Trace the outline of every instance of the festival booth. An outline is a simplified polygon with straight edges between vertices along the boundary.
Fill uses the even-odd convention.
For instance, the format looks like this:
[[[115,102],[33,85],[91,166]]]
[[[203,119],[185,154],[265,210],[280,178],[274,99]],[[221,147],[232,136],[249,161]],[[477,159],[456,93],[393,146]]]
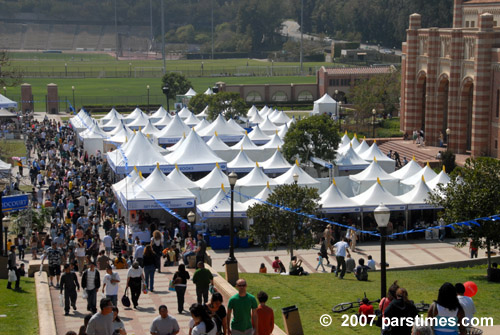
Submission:
[[[73,130],[78,133],[89,128],[93,123],[93,120],[82,108],[76,115],[69,120],[69,122]]]
[[[160,106],[157,111],[156,111],[152,114],[149,116],[149,120],[154,124],[164,118],[164,117],[169,116],[167,111],[162,107],[164,106]]]
[[[268,117],[265,117],[263,122],[259,123],[259,127],[261,128],[262,132],[268,135],[272,135],[276,133],[279,130],[277,126],[271,121],[270,121]]]
[[[11,172],[11,164],[5,162],[1,160],[0,161],[0,177],[3,178],[7,178],[10,176]]]
[[[212,89],[210,87],[202,94],[207,95],[212,95],[214,94]]]
[[[195,131],[190,131],[183,143],[173,152],[166,156],[166,159],[172,167],[176,164],[182,172],[202,172],[211,171],[216,165],[221,167],[224,171],[226,168],[227,162],[219,157],[212,150]]]
[[[298,179],[297,184],[303,186],[320,189],[321,183],[306,173],[303,169],[299,167],[297,160],[294,165],[286,172],[280,176],[273,178],[277,185],[290,184],[296,183],[295,182],[293,177],[295,173],[298,175]]]
[[[137,108],[135,108],[133,112],[125,117],[124,118],[125,123],[128,124],[129,124],[135,120],[139,117],[140,117],[140,115],[144,114],[143,116],[147,117],[142,111],[141,109]]]
[[[247,112],[247,117],[251,118],[253,116],[259,112],[255,105],[252,105],[250,109]]]
[[[123,117],[120,113],[118,113],[114,107],[109,111],[109,112],[100,119],[99,120],[100,124],[103,125],[107,124],[111,119],[116,118],[120,120],[124,118]]]
[[[260,163],[260,166],[264,169],[264,173],[273,175],[285,173],[287,171],[292,167],[290,163],[288,163],[281,153],[279,145],[275,150],[273,155],[269,159],[265,161]]]
[[[388,173],[391,173],[395,171],[395,161],[384,154],[378,147],[375,140],[369,149],[359,155],[363,159],[370,162],[376,158],[382,169]]]
[[[123,124],[124,124],[123,119],[112,115],[112,117],[104,122],[103,123],[102,119],[98,121],[98,124],[100,124],[100,128],[104,131],[109,132],[113,131],[115,128]]]
[[[165,148],[165,149],[168,153],[166,154],[173,152],[179,148],[185,140],[186,138],[186,134],[184,133],[180,140],[178,142],[171,146]]]
[[[242,196],[242,199],[249,199],[249,200],[242,202],[248,211],[249,206],[250,207],[257,204],[264,204],[263,200],[264,201],[267,201],[268,197],[272,194],[273,191],[271,189],[269,184],[267,184],[258,194],[250,198],[251,197],[246,197]]]
[[[339,176],[344,176],[366,169],[370,164],[359,156],[352,147],[349,142],[349,146],[348,150],[341,154],[336,158],[335,163],[338,166]]]
[[[227,171],[228,173],[233,172],[241,174],[245,174],[251,171],[255,166],[256,162],[250,159],[245,152],[243,148],[242,148],[235,158],[231,161],[227,163]]]
[[[149,123],[149,119],[147,115],[141,111],[141,112],[137,114],[133,121],[127,122],[127,125],[130,129],[135,130],[139,130],[145,127]]]
[[[200,192],[201,198],[200,202],[205,202],[215,196],[221,187],[221,185],[224,187],[230,187],[229,181],[228,177],[218,165],[206,176],[194,182],[200,187],[201,191]]]
[[[399,189],[399,179],[392,176],[385,172],[379,164],[376,158],[367,168],[358,174],[350,175],[349,178],[353,181],[352,185],[354,194],[358,195],[364,192],[370,188],[374,184],[378,182],[388,191],[392,194],[398,195]]]
[[[274,154],[275,150],[279,147],[283,147],[284,143],[284,141],[280,137],[277,132],[271,136],[269,141],[265,144],[259,147],[263,149],[264,155],[266,157],[268,157],[266,159],[270,157]]]
[[[395,172],[390,173],[390,175],[398,179],[403,180],[420,173],[422,169],[422,168],[416,161],[414,156],[413,159],[408,163],[398,170],[394,171]]]
[[[283,124],[283,125],[278,127],[278,130],[277,135],[282,139],[284,139],[289,129],[289,126],[287,124]]]
[[[282,111],[280,113],[279,111],[273,115],[269,117],[270,121],[271,121],[276,125],[285,125],[292,120]]]
[[[4,109],[13,108],[17,108],[18,105],[17,102],[13,101],[9,99],[3,95],[0,94],[0,108],[6,108]]]
[[[254,126],[260,124],[264,122],[264,119],[259,112],[256,112],[254,115],[249,118],[248,122],[250,126]]]
[[[237,143],[230,147],[230,149],[234,152],[240,152],[241,150],[245,150],[246,155],[251,159],[254,161],[258,161],[269,158],[263,155],[263,151],[262,148],[253,143],[250,139],[246,133],[241,140]]]
[[[154,121],[150,119],[153,124],[157,129],[161,130],[167,126],[171,121],[173,119],[167,112],[162,118],[157,121]]]
[[[201,120],[205,120],[208,116],[208,104],[201,113],[197,114],[196,115],[197,118]]]
[[[334,115],[336,118],[338,115],[338,103],[326,93],[321,98],[315,101],[314,102],[313,110],[311,114],[314,115],[323,114]]]
[[[357,154],[359,155],[363,153],[371,147],[367,144],[366,139],[363,139],[363,140],[360,145],[356,148],[354,150],[356,153]]]
[[[200,192],[200,188],[195,182],[191,180],[182,173],[177,165],[176,165],[174,169],[167,175],[167,178],[176,184],[178,187],[187,189],[196,196],[197,202],[199,202],[201,198]]]
[[[132,139],[119,148],[106,154],[108,162],[112,170],[115,174],[122,175],[129,173],[135,165],[138,171],[140,171],[145,174],[153,172],[157,165],[158,162],[160,167],[163,171],[168,171],[170,167],[169,164],[163,156],[150,140],[145,135],[140,132],[136,132]]]
[[[427,183],[428,188],[434,192],[435,192],[439,193],[438,186],[440,183],[444,188],[450,182],[450,178],[446,172],[445,171],[445,167],[443,164],[443,168],[442,170],[437,176],[433,178],[428,182]]]
[[[91,126],[87,129],[82,131],[83,132],[78,133],[78,138],[80,143],[83,143],[84,150],[90,155],[95,155],[96,151],[104,152],[104,140],[109,138],[108,134],[101,130],[96,121],[94,121]]]
[[[244,195],[249,196],[254,196],[266,186],[269,185],[273,187],[277,185],[276,181],[266,175],[261,167],[256,163],[251,171],[244,177],[238,179],[235,185],[235,190]],[[243,198],[240,194],[235,194],[235,200],[238,196],[238,201],[246,201],[249,199]]]
[[[126,211],[149,210],[147,211],[157,210],[161,210],[161,214],[165,213],[164,208],[174,209],[183,208],[191,208],[195,207],[195,195],[188,190],[181,187],[172,181],[160,170],[160,166],[158,165],[149,176],[138,184],[138,187],[133,188],[126,194],[120,192],[118,198]],[[131,233],[134,237],[139,236],[142,241],[150,242],[151,234],[147,229],[142,230],[132,218],[138,215],[130,215],[130,225],[127,233]]]
[[[429,180],[430,181],[438,175],[434,172],[434,171],[430,166],[428,162],[427,165],[422,169],[418,172],[407,178],[403,180],[401,180],[400,187],[400,194],[402,194],[406,193],[412,189],[413,189],[416,184],[420,182],[422,176],[424,176],[425,180]]]
[[[210,125],[210,122],[205,119],[201,119],[201,120],[197,125],[192,128],[193,129],[197,132],[199,133],[200,131]]]
[[[241,140],[244,134],[244,130],[240,127],[236,128],[227,122],[223,116],[220,113],[216,120],[208,126],[204,128],[199,131],[199,135],[207,142],[216,132],[221,140],[226,143],[235,143]]]
[[[266,104],[259,112],[260,115],[264,118],[273,110],[271,109],[270,109]]]
[[[167,126],[159,131],[154,135],[159,145],[169,145],[173,144],[177,142],[181,139],[184,134],[190,134],[191,128],[184,123],[181,119],[177,113],[172,119]]]
[[[253,143],[257,145],[261,145],[265,144],[269,142],[270,138],[268,135],[264,134],[258,125],[256,125],[248,135],[248,136],[252,141]]]
[[[189,117],[184,120],[184,122],[187,126],[191,127],[191,128],[195,126],[201,122],[192,112]]]
[[[320,199],[319,203],[321,206],[320,211],[325,214],[352,213],[359,213],[361,210],[360,206],[354,201],[345,195],[342,191],[338,189],[335,178],[329,188],[320,195]]]
[[[154,135],[160,131],[155,127],[152,124],[150,120],[148,120],[146,124],[140,131],[147,136],[150,135]]]
[[[193,114],[187,107],[183,107],[177,114],[183,121],[189,117]]]
[[[340,148],[344,146],[349,144],[351,140],[347,134],[347,130],[346,130],[343,136],[340,141],[339,148]]]
[[[236,157],[237,153],[238,152],[234,151],[218,137],[217,131],[207,143],[208,146],[213,150],[216,155],[220,157],[226,161],[231,161]]]

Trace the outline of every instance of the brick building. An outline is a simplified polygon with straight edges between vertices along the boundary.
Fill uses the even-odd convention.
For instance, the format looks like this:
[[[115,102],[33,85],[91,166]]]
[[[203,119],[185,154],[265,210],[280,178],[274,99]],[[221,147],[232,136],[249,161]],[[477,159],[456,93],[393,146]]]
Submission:
[[[413,130],[424,129],[427,145],[437,145],[440,133],[444,136],[449,148],[458,153],[471,152],[472,156],[485,155],[500,158],[498,147],[498,140],[500,133],[499,115],[500,107],[500,28],[497,23],[500,22],[500,2],[492,0],[455,0],[453,11],[453,28],[422,28],[420,14],[412,14],[407,32],[407,41],[403,43],[401,93],[401,129],[411,135]]]

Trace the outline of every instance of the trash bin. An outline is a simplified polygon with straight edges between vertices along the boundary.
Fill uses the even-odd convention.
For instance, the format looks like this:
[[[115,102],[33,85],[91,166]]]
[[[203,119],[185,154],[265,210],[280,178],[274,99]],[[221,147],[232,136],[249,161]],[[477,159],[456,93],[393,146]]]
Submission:
[[[291,335],[304,335],[303,329],[301,323],[299,312],[297,307],[295,305],[283,308],[282,309],[283,318],[285,329],[286,334]]]

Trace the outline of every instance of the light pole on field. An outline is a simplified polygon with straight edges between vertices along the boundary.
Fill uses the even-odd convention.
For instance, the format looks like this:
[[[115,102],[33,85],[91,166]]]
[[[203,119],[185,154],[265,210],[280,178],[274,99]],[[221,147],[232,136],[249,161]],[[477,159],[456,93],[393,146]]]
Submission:
[[[381,248],[381,298],[385,297],[387,289],[386,288],[386,247],[385,243],[387,227],[390,217],[390,209],[385,206],[381,203],[374,211],[374,215],[380,232]]]

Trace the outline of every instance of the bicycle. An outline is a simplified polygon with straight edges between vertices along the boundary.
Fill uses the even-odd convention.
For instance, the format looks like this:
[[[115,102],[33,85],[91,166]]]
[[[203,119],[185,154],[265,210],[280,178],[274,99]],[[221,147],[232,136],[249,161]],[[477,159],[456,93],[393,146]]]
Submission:
[[[423,312],[427,312],[429,310],[430,306],[430,304],[426,303],[423,301],[419,302],[421,303],[415,303],[415,307],[416,307],[418,312],[420,313]]]
[[[335,313],[339,313],[344,312],[352,308],[359,308],[362,302],[361,299],[356,300],[358,301],[352,302],[346,302],[335,305],[331,310]],[[380,301],[380,299],[378,299],[371,301],[370,299],[369,304],[377,303],[377,305]],[[364,297],[366,298],[366,293],[364,293]]]

